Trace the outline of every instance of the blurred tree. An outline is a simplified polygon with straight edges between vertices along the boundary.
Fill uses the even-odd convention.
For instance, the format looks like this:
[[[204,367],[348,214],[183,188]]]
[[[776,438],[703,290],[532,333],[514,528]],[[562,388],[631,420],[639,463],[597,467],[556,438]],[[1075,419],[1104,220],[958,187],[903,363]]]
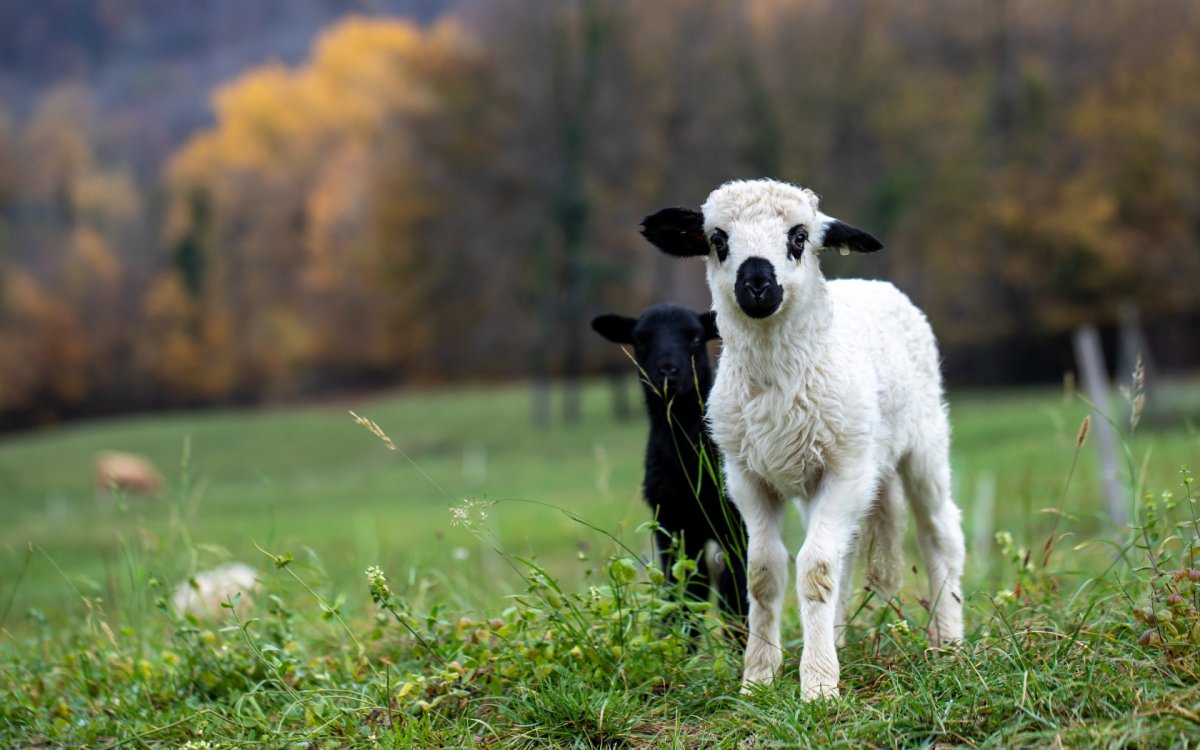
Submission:
[[[587,154],[592,131],[602,52],[612,31],[612,12],[597,0],[576,0],[563,6],[562,25],[552,41],[552,98],[560,155],[561,173],[551,212],[561,236],[564,259],[561,281],[562,294],[561,324],[565,330],[562,336],[564,389],[563,418],[566,423],[578,422],[583,341],[579,333],[584,327],[585,296],[590,288],[585,259],[585,242],[591,202],[587,192]]]
[[[1125,2],[1108,4],[1109,20],[1102,23],[1066,11],[1039,11],[1040,21],[1066,31],[1057,39],[1035,39],[1031,62],[1025,67],[1024,105],[1012,137],[1013,151],[1006,159],[1006,189],[989,214],[1008,249],[994,266],[1009,291],[1005,306],[1019,327],[1058,332],[1091,321],[1115,322],[1122,303],[1130,299],[1157,315],[1180,312],[1196,296],[1182,280],[1200,271],[1195,217],[1198,163],[1194,133],[1185,123],[1197,121],[1193,89],[1197,78],[1197,10],[1193,4],[1161,3],[1169,13],[1142,14]],[[1054,102],[1043,92],[1052,86],[1062,95]]]
[[[330,29],[319,41],[311,64],[294,71],[274,64],[249,73],[216,93],[217,127],[194,138],[172,161],[168,175],[173,195],[166,242],[175,248],[175,266],[163,273],[180,275],[201,318],[229,316],[243,323],[208,343],[227,347],[211,354],[236,374],[235,396],[287,393],[308,387],[310,380],[400,369],[419,374],[431,340],[429,296],[437,286],[439,256],[424,252],[419,229],[431,214],[432,197],[413,162],[424,157],[409,128],[438,111],[445,82],[458,74],[469,54],[468,42],[454,24],[441,24],[425,32],[406,22],[350,19]],[[383,175],[372,165],[376,155],[402,151],[406,163]],[[159,304],[171,285],[158,284],[153,308],[180,314],[176,306]],[[430,268],[430,274],[412,272],[416,267]]]
[[[69,85],[52,89],[39,100],[29,123],[19,132],[7,130],[1,158],[19,179],[18,187],[0,190],[8,196],[0,208],[0,240],[6,248],[0,255],[0,277],[6,292],[0,295],[0,321],[9,344],[0,355],[0,372],[12,372],[5,407],[29,416],[50,415],[60,408],[120,397],[135,374],[121,355],[135,316],[125,301],[131,280],[121,259],[120,247],[140,240],[144,218],[142,201],[129,173],[122,168],[103,163],[99,156],[90,95],[82,87]]]

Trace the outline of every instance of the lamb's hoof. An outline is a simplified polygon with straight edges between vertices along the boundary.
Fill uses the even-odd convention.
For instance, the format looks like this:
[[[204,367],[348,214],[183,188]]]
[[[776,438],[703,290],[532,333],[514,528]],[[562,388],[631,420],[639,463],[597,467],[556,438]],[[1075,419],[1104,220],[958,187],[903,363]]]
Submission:
[[[753,695],[759,689],[770,685],[770,683],[762,682],[752,682],[743,680],[740,690],[740,695],[747,696]]]
[[[743,678],[740,693],[743,695],[750,695],[762,687],[768,686],[772,684],[774,677],[773,672],[768,670],[757,670],[753,671],[747,671]]]
[[[840,693],[835,681],[831,683],[815,680],[810,683],[802,683],[801,692],[801,699],[807,702],[826,699],[835,699],[839,697]]]
[[[929,642],[931,650],[945,652],[955,652],[962,646],[964,642],[961,638],[957,639],[935,639],[934,634],[929,634]]]

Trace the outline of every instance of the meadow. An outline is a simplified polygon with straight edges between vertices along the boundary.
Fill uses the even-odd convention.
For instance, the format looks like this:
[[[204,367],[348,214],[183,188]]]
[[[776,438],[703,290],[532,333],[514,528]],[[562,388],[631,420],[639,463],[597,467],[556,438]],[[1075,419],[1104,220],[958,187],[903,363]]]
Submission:
[[[1079,438],[1088,407],[1072,394],[1050,390],[952,393],[955,489],[968,539],[967,644],[942,654],[925,643],[919,574],[890,604],[861,594],[843,658],[843,699],[814,704],[800,703],[794,677],[801,640],[794,608],[786,615],[787,659],[780,683],[748,697],[737,694],[738,654],[705,610],[683,614],[655,570],[642,567],[651,546],[639,490],[645,424],[613,417],[608,383],[587,384],[581,423],[537,428],[530,424],[527,388],[495,386],[344,400],[297,408],[152,416],[83,424],[0,439],[0,745],[7,747],[745,747],[772,746],[1192,746],[1200,740],[1198,537],[1189,467],[1200,465],[1200,437],[1193,423],[1200,389],[1177,387],[1132,431],[1122,429],[1120,477],[1135,529],[1112,529],[1103,512],[1093,444]],[[171,588],[194,572],[230,559],[258,568],[265,587],[252,609],[228,609],[223,623],[181,618],[162,605]],[[159,500],[98,497],[91,487],[90,458],[105,448],[143,452],[165,471],[170,487]],[[397,450],[353,420],[350,410],[376,422]],[[703,625],[698,648],[683,635],[687,616]],[[1115,399],[1111,420],[1125,429],[1130,407]],[[793,513],[788,532],[795,550],[803,533]]]

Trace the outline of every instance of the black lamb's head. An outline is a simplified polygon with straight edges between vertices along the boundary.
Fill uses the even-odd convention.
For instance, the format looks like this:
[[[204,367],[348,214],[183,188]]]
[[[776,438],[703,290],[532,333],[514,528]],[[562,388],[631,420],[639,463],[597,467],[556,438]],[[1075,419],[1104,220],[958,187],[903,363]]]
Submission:
[[[631,345],[638,365],[650,386],[666,396],[691,392],[699,382],[705,388],[711,381],[711,366],[706,343],[719,337],[713,312],[698,313],[679,305],[661,304],[650,307],[637,318],[612,314],[599,316],[592,320],[592,328],[603,337],[615,343]]]

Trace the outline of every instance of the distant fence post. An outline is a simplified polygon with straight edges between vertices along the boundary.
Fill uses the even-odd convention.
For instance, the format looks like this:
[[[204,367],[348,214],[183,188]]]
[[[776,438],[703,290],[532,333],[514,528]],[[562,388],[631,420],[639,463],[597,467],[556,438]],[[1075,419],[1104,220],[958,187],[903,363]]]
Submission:
[[[1114,525],[1123,526],[1129,521],[1120,486],[1117,479],[1116,432],[1108,419],[1109,407],[1109,384],[1099,334],[1094,325],[1085,325],[1076,329],[1073,339],[1076,360],[1081,382],[1086,395],[1093,405],[1094,418],[1091,431],[1097,445],[1100,462],[1100,475],[1108,514]]]

